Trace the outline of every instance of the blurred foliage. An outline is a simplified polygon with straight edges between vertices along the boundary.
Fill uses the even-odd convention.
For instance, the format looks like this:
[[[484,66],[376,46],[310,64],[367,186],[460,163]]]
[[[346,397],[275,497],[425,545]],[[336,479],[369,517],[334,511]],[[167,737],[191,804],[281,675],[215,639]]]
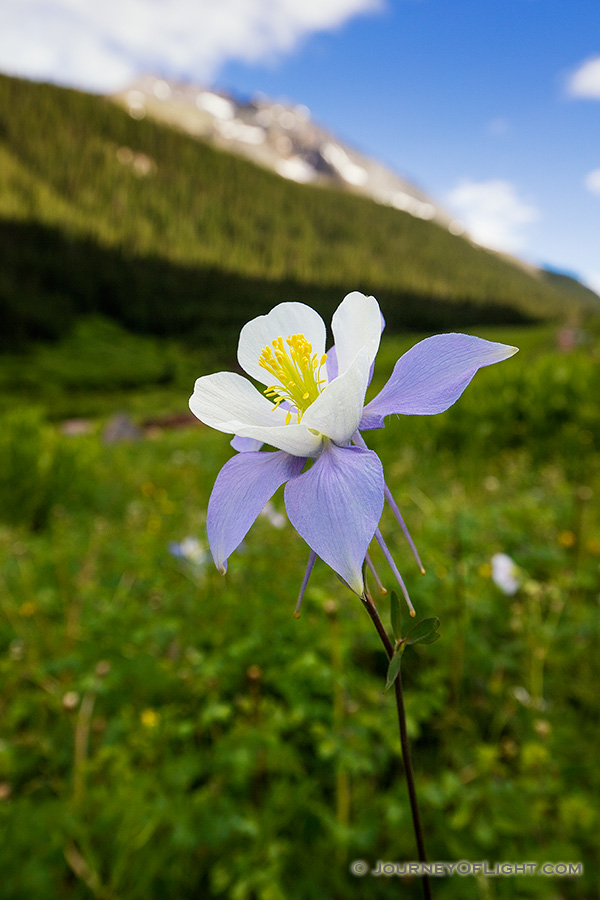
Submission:
[[[387,662],[362,606],[323,563],[315,566],[299,622],[292,614],[308,551],[288,524],[282,530],[261,514],[222,579],[202,552],[187,559],[170,555],[168,546],[192,534],[204,542],[204,513],[215,474],[231,453],[226,436],[204,429],[151,429],[137,440],[107,444],[99,421],[88,434],[69,437],[47,421],[68,396],[72,415],[88,410],[95,394],[122,399],[128,384],[130,411],[148,415],[148,391],[160,389],[165,407],[186,405],[180,386],[192,361],[177,345],[103,331],[104,324],[92,321],[88,375],[82,334],[30,358],[31,371],[17,407],[3,411],[0,426],[0,800],[2,893],[11,900],[188,900],[292,900],[421,897],[419,882],[351,876],[351,860],[414,860],[415,852],[392,698],[383,692]],[[600,526],[600,427],[597,341],[591,337],[570,353],[560,353],[549,330],[484,335],[521,345],[520,355],[480,372],[455,406],[441,416],[389,420],[385,430],[365,433],[366,442],[380,453],[389,482],[428,569],[422,578],[388,510],[381,526],[406,580],[420,618],[439,616],[441,639],[433,645],[406,649],[403,664],[408,721],[429,857],[433,860],[584,862],[581,877],[434,878],[434,896],[443,900],[530,898],[588,900],[598,896],[598,741]],[[491,555],[508,552],[520,568],[521,588],[509,598],[491,581]],[[388,338],[381,348],[372,391],[382,383],[406,341]],[[103,336],[115,351],[106,353],[106,373],[93,347]],[[376,550],[373,558],[389,589],[394,587]],[[130,352],[141,360],[135,376],[126,373]],[[387,622],[388,599],[375,598]]]
[[[81,466],[90,462],[91,457],[74,444],[61,440],[56,430],[45,423],[40,410],[35,408],[26,408],[22,410],[15,410],[2,417],[0,431],[0,520],[13,525],[23,525],[34,530],[47,526],[51,510],[56,502],[68,502],[77,493],[79,499],[90,500],[89,484],[76,482]]]
[[[0,355],[0,410],[11,410],[30,403],[32,396],[49,419],[57,420],[78,416],[95,416],[110,413],[116,409],[133,407],[149,417],[164,412],[164,405],[170,412],[187,411],[186,399],[198,374],[231,364],[230,357],[213,349],[192,350],[179,342],[162,340],[149,336],[132,334],[113,321],[99,316],[88,316],[80,319],[70,333],[55,343],[36,343],[21,351]]]
[[[238,332],[244,321],[285,299],[307,301],[328,318],[344,293],[357,288],[376,295],[387,307],[388,329],[427,330],[486,323],[577,317],[584,311],[598,310],[598,297],[569,277],[528,269],[454,235],[438,225],[354,195],[294,183],[156,122],[135,120],[109,100],[51,86],[0,76],[0,305],[4,325],[0,340],[6,350],[35,338],[58,338],[82,315],[99,314],[114,318],[135,331],[192,337],[206,345]]]

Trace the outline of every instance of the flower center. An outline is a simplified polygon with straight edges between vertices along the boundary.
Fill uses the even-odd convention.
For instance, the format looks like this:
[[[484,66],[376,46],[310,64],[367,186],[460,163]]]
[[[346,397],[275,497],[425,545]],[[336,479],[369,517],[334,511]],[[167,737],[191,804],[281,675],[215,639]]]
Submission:
[[[282,336],[272,340],[272,346],[267,345],[263,350],[259,359],[259,365],[275,376],[279,383],[266,388],[264,392],[267,396],[274,399],[274,408],[284,401],[291,403],[286,418],[286,424],[290,423],[294,409],[299,423],[305,410],[316,400],[326,383],[326,379],[320,379],[321,368],[325,363],[327,355],[323,354],[319,360],[318,353],[313,353],[312,347],[303,334],[288,335],[284,343]]]

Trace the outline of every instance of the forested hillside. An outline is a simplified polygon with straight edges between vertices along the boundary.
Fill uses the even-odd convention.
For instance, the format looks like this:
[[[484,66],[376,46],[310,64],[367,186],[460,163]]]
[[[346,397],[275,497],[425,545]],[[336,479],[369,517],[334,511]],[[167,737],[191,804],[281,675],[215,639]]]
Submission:
[[[0,76],[0,300],[4,325],[2,340],[6,348],[33,338],[59,337],[80,314],[99,313],[113,317],[134,330],[213,340],[237,329],[243,321],[282,300],[304,299],[328,315],[348,289],[359,289],[376,295],[385,306],[388,328],[426,330],[494,322],[514,322],[570,316],[597,305],[599,299],[572,280],[529,271],[453,235],[440,226],[361,198],[330,190],[295,184],[151,120],[136,120],[105,98]]]

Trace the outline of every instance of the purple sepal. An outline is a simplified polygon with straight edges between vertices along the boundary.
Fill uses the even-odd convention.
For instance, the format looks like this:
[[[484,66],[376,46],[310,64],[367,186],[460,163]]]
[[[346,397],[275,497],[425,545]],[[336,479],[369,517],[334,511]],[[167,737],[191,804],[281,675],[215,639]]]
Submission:
[[[231,447],[238,452],[247,452],[260,450],[264,443],[254,438],[244,437],[237,435],[236,434],[230,442]]]
[[[390,378],[378,395],[365,406],[359,428],[363,430],[384,427],[384,417],[391,414],[418,415],[429,415],[444,412],[458,399],[479,368],[495,363],[507,358],[516,352],[516,348],[492,342],[470,335],[452,333],[432,336],[416,344],[398,360]]]
[[[323,451],[309,470],[287,483],[285,491],[285,504],[290,521],[309,546],[360,596],[363,590],[362,567],[368,547],[380,520],[384,499],[384,483],[381,463],[375,452],[354,446],[340,447],[328,441]]]
[[[209,500],[207,516],[207,531],[210,548],[217,568],[222,572],[226,572],[228,556],[238,547],[264,506],[282,484],[300,473],[306,460],[281,451],[271,452],[245,451],[230,459],[219,472]]]
[[[331,383],[338,375],[338,366],[337,355],[335,345],[334,345],[327,351],[326,368],[328,382]]]

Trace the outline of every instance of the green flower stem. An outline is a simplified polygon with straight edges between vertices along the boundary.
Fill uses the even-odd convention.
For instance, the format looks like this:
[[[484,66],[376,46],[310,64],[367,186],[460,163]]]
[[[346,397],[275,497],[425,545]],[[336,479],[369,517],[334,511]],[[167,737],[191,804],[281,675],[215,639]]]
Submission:
[[[82,802],[85,791],[85,769],[87,757],[93,710],[97,694],[89,690],[83,697],[80,707],[75,728],[73,775],[73,801],[76,807]]]
[[[419,861],[423,863],[427,862],[423,832],[420,818],[406,723],[401,674],[401,668],[394,683],[398,718],[400,740],[408,790]],[[366,591],[361,599],[377,631],[389,659],[393,656],[394,648],[382,623],[380,617],[373,601]],[[431,900],[431,886],[428,874],[421,875],[425,900]]]

